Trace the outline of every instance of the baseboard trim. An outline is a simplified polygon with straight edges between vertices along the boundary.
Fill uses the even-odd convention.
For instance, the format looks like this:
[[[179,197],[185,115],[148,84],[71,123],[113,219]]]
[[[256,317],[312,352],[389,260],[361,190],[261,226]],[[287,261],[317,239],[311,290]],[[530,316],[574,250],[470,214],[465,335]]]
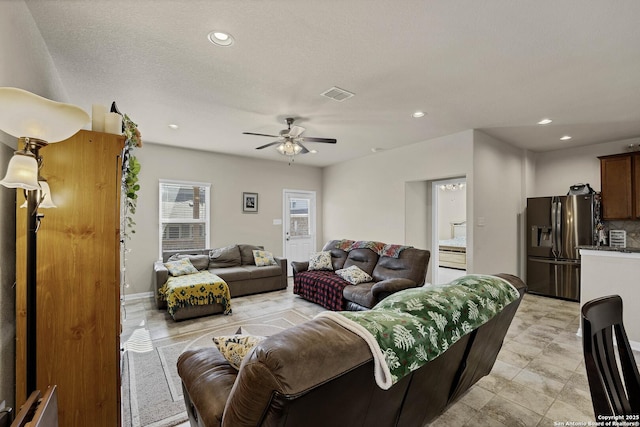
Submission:
[[[132,301],[142,299],[146,299],[155,297],[153,292],[143,292],[141,293],[129,294],[125,294],[124,297],[124,301]]]

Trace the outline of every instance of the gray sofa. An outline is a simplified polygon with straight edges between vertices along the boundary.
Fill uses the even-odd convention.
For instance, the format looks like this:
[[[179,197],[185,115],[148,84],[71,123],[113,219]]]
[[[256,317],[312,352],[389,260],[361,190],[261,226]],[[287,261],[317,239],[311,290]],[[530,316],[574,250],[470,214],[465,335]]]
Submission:
[[[163,251],[163,260],[154,262],[154,274],[155,296],[158,309],[167,309],[166,301],[160,297],[159,290],[166,282],[168,278],[168,270],[164,265],[171,257],[172,260],[187,257],[198,270],[207,270],[223,279],[227,284],[232,298],[247,295],[277,290],[286,289],[287,285],[287,262],[285,258],[274,257],[278,265],[257,267],[254,263],[253,250],[264,250],[262,246],[243,244],[238,244],[222,248],[212,249],[173,251]],[[182,307],[172,315],[175,320],[180,320],[223,312],[223,307],[220,303],[202,306]]]

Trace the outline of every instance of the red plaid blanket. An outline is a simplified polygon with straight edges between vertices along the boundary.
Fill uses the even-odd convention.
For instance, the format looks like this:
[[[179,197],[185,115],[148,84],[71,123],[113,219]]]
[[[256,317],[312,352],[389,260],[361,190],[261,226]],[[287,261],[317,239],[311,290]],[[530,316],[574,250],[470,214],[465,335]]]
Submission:
[[[313,270],[298,273],[295,275],[293,292],[308,300],[321,305],[329,310],[338,311],[342,311],[346,309],[346,302],[343,297],[343,290],[349,283],[338,276],[332,271],[317,271]]]

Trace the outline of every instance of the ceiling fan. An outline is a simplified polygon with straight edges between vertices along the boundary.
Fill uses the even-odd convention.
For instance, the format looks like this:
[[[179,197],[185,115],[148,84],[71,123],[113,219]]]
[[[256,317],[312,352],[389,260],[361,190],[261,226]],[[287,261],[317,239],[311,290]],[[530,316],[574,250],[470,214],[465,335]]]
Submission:
[[[264,136],[276,138],[280,138],[278,140],[255,148],[258,149],[263,149],[275,145],[277,150],[284,155],[292,157],[298,154],[304,154],[310,151],[301,143],[306,142],[315,142],[336,144],[337,140],[330,138],[306,137],[300,136],[305,130],[305,128],[298,126],[292,126],[295,118],[286,118],[286,121],[288,128],[281,130],[279,135],[272,135],[259,133],[243,132],[243,134],[250,135]]]

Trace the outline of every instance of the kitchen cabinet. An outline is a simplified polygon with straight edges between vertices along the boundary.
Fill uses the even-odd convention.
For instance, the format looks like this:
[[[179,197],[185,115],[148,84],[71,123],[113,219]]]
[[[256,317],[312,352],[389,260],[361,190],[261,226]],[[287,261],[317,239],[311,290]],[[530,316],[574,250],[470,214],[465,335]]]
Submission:
[[[38,210],[44,216],[37,234],[37,369],[36,388],[45,391],[48,385],[57,384],[60,426],[120,426],[120,197],[122,136],[82,130],[68,139],[45,147],[40,151],[44,161],[40,174],[48,180],[56,208]],[[23,193],[18,191],[16,230],[16,402],[24,402],[26,391],[25,341],[26,337],[26,209],[20,207],[24,199]]]
[[[625,153],[621,154],[600,157],[602,208],[602,218],[605,220],[631,220],[640,219],[640,153]]]

